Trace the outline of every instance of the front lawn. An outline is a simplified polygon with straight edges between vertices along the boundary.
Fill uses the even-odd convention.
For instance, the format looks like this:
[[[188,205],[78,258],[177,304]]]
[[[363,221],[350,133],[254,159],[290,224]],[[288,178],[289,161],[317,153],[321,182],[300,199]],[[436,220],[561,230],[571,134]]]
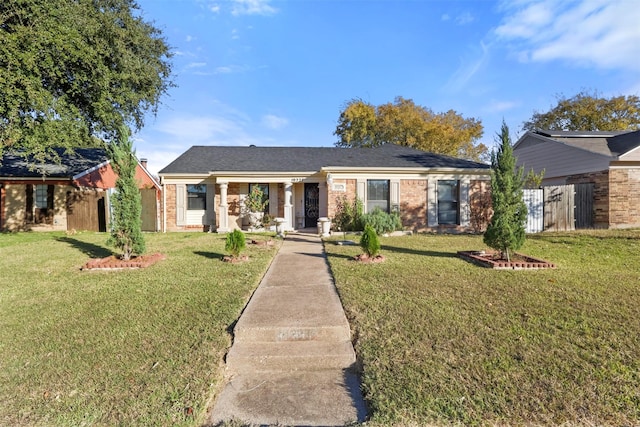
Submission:
[[[364,264],[351,261],[353,256],[362,252],[358,246],[338,246],[329,241],[325,245],[341,298],[354,331],[356,352],[363,365],[363,385],[375,425],[452,425],[640,425],[640,231],[598,231],[568,234],[542,234],[530,236],[520,252],[556,263],[557,270],[521,271],[496,271],[475,266],[456,257],[456,251],[485,249],[481,236],[424,235],[382,238],[382,253],[387,259],[381,264]]]
[[[220,262],[224,252],[225,236],[205,233],[145,234],[148,252],[163,252],[168,258],[147,269],[117,272],[79,271],[80,267],[91,257],[109,256],[105,234],[83,233],[68,236],[63,233],[0,234],[0,403],[0,425],[202,425],[208,401],[219,385],[223,355],[230,343],[228,332],[267,268],[276,249],[265,247],[248,247],[249,262],[238,264]]]

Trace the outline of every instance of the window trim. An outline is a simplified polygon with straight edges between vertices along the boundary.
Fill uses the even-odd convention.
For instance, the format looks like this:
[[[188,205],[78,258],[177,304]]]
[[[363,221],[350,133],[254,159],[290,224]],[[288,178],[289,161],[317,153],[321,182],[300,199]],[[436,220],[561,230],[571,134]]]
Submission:
[[[437,180],[436,185],[436,220],[438,225],[461,225],[461,214],[460,210],[461,206],[461,181],[458,179],[445,179],[443,180]],[[452,188],[455,188],[455,198],[447,199],[442,199],[441,197],[440,184],[446,185],[447,182]],[[455,221],[441,221],[441,214],[446,212],[449,213],[455,210]],[[441,213],[441,203],[443,202],[450,203],[455,206],[455,209],[449,209],[445,210],[443,208]]]
[[[207,188],[206,184],[186,184],[186,211],[205,211],[207,207],[206,194],[207,196]],[[194,208],[191,202],[192,200],[196,200],[201,201],[202,207]],[[202,191],[191,191],[197,187]]]
[[[367,208],[366,212],[369,213],[373,212],[375,208],[379,208],[385,212],[389,213],[391,204],[391,185],[390,180],[386,179],[367,179],[366,184],[366,193],[367,199],[366,208]],[[386,191],[383,189],[386,194],[386,199],[372,199],[370,196],[370,184],[375,182],[381,182],[385,183],[386,187]],[[381,202],[385,202],[385,206],[383,207]],[[376,194],[378,191],[376,187]]]

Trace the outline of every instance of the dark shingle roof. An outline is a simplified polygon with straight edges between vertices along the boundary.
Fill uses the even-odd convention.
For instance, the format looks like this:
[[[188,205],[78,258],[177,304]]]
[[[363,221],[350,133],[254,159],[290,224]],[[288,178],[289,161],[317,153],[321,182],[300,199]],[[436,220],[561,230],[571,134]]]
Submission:
[[[571,146],[579,148],[595,153],[612,157],[616,157],[624,154],[631,150],[640,146],[640,131],[613,131],[609,132],[597,131],[583,131],[579,132],[575,131],[556,131],[541,130],[534,132],[537,134]]]
[[[73,153],[69,153],[62,149],[58,149],[54,150],[59,157],[59,162],[52,160],[43,162],[35,160],[32,156],[23,156],[13,153],[5,153],[2,158],[0,165],[0,177],[11,178],[25,178],[40,177],[44,176],[52,178],[70,178],[108,161],[107,155],[104,149],[94,148],[76,148]]]
[[[488,165],[390,144],[386,144],[375,148],[300,147],[267,147],[193,146],[174,161],[160,171],[159,174],[206,174],[217,171],[234,172],[307,172],[318,171],[326,167],[379,168],[454,168],[489,169]]]

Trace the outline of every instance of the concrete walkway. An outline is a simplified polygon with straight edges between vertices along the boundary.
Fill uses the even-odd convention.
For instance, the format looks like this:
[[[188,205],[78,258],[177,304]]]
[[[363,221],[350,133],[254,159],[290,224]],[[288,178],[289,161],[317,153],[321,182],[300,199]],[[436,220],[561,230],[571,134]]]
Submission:
[[[209,420],[213,425],[224,425],[226,421],[240,422],[244,425],[312,426],[338,426],[364,421],[366,411],[360,390],[360,383],[355,367],[355,355],[350,339],[350,329],[330,273],[321,240],[316,236],[307,234],[289,234],[235,327],[233,344],[227,356],[226,365],[228,382],[218,398]]]

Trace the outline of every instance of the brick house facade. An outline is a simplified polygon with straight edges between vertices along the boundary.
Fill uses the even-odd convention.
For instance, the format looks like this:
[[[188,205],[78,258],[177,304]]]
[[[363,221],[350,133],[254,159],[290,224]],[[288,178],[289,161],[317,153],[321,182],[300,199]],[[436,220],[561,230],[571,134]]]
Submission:
[[[404,228],[416,231],[460,232],[478,230],[472,219],[483,215],[472,212],[478,204],[472,202],[478,198],[478,194],[487,191],[490,174],[489,165],[424,152],[406,147],[388,145],[375,148],[355,149],[298,147],[290,148],[268,147],[193,147],[160,172],[165,194],[166,214],[163,220],[167,231],[206,230],[225,232],[238,228],[243,229],[248,227],[243,208],[243,201],[253,185],[259,185],[270,202],[264,212],[272,218],[281,218],[286,230],[315,227],[319,218],[334,218],[339,200],[345,199],[351,201],[357,196],[362,202],[366,213],[378,207],[389,212],[399,211]]]

